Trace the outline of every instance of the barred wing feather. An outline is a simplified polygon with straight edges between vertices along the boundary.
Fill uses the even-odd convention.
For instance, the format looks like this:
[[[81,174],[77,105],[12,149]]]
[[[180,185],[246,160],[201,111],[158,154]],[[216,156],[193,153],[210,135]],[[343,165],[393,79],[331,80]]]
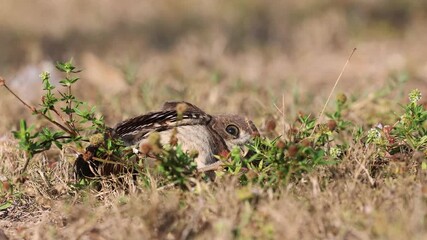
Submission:
[[[132,145],[137,143],[148,136],[151,133],[155,131],[159,132],[171,129],[175,127],[190,125],[205,125],[210,122],[212,117],[202,111],[186,111],[182,114],[182,118],[179,119],[176,110],[166,110],[164,111],[152,112],[126,120],[116,125],[113,131],[113,136],[120,138],[127,144]]]

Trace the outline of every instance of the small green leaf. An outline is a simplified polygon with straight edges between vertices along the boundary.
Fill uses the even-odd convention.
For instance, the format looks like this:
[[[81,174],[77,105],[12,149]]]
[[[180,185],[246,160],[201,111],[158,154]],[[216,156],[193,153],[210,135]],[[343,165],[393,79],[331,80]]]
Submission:
[[[12,206],[12,202],[8,201],[5,201],[7,202],[0,204],[0,211],[5,210]]]

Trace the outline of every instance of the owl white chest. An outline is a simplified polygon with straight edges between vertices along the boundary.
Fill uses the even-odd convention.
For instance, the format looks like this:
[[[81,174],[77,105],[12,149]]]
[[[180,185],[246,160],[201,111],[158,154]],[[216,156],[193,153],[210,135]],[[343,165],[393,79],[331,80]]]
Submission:
[[[198,151],[198,156],[195,160],[198,168],[200,168],[210,164],[217,160],[213,157],[212,146],[212,142],[213,140],[209,131],[205,126],[191,125],[193,126],[181,126],[177,127],[177,134],[178,144],[182,145],[183,150],[188,152],[194,150]],[[159,132],[160,136],[160,141],[162,145],[167,145],[170,141],[172,133],[172,130],[168,130]]]

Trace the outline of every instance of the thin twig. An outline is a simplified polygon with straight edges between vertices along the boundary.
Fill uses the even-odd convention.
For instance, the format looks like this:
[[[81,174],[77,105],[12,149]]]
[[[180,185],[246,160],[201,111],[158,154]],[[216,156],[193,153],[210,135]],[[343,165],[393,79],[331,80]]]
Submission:
[[[274,103],[273,104],[273,105],[280,114],[283,114],[282,110]]]
[[[207,165],[196,170],[199,172],[204,172],[213,170],[217,170],[221,169],[224,165],[223,162],[219,161],[216,162],[208,165]]]
[[[46,115],[40,112],[36,111],[34,112],[38,114],[39,114],[44,117],[44,118],[58,127],[71,135],[75,135],[74,134],[73,132],[56,121],[50,118]]]
[[[92,159],[102,163],[105,163],[117,165],[126,166],[126,165],[120,162],[113,161],[99,158],[97,157],[92,157]]]
[[[3,86],[13,95],[23,104],[32,112],[35,113],[37,113],[37,109],[36,111],[35,107],[31,106],[28,104],[23,100],[9,88],[6,84],[7,83],[3,83]],[[4,80],[3,78],[2,80]]]
[[[66,132],[72,135],[75,135],[72,130],[69,129],[63,126],[59,123],[41,112],[37,111],[35,107],[31,106],[22,99],[13,91],[7,86],[4,79],[0,77],[0,81],[2,86],[4,87],[16,98],[25,106],[34,114],[38,114],[42,116],[47,120]]]
[[[312,131],[310,135],[310,138],[314,133],[315,131],[317,126],[320,122],[322,120],[323,114],[325,110],[336,87],[342,76],[342,75],[351,59],[354,53],[357,49],[358,48],[354,48],[351,53],[343,67],[337,79],[336,80],[334,85],[328,97],[326,102],[323,107],[323,108],[318,117],[316,121]]]
[[[77,134],[79,133],[74,130],[73,126],[72,126],[66,121],[65,120],[61,114],[54,108],[50,109],[60,118],[64,125],[66,125],[68,128],[72,133],[70,133],[71,135],[75,136],[79,135]]]

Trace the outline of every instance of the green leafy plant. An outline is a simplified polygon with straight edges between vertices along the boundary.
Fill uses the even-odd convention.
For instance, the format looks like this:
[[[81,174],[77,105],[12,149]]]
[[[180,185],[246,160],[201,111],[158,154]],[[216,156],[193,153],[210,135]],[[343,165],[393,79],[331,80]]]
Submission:
[[[367,131],[363,140],[366,144],[374,147],[375,151],[375,157],[376,164],[374,164],[375,168],[388,166],[392,163],[398,163],[406,165],[405,169],[403,171],[414,170],[419,171],[421,167],[426,165],[427,145],[427,111],[423,105],[418,102],[421,100],[421,94],[419,90],[415,89],[410,92],[409,97],[409,103],[403,106],[402,105],[403,112],[395,123],[383,125],[384,124],[379,124]],[[399,169],[394,172],[402,172]]]
[[[323,165],[335,164],[342,156],[345,146],[337,144],[331,145],[334,141],[334,135],[340,131],[346,129],[349,123],[345,121],[336,113],[330,115],[335,117],[335,121],[340,121],[339,128],[336,123],[332,124],[320,124],[313,133],[313,130],[317,120],[309,116],[300,115],[289,131],[286,140],[280,137],[272,139],[264,138],[256,138],[252,143],[247,146],[251,154],[246,157],[242,157],[239,149],[233,149],[227,159],[223,160],[226,167],[226,172],[238,176],[242,185],[255,184],[275,189],[286,184],[292,180],[298,180],[303,174]],[[341,111],[340,106],[336,111]]]
[[[177,145],[175,146],[167,146],[158,156],[160,161],[157,166],[156,170],[163,178],[161,185],[171,184],[180,186],[182,188],[188,188],[190,183],[191,177],[196,177],[197,171],[197,165],[194,159],[196,155],[194,154],[189,154],[183,151],[181,145]]]
[[[9,88],[3,79],[2,85],[10,92],[34,114],[40,116],[51,124],[40,129],[36,129],[33,124],[29,126],[25,120],[21,120],[19,130],[14,132],[14,137],[19,140],[19,146],[26,154],[27,161],[22,169],[24,173],[30,160],[36,154],[50,149],[54,145],[61,150],[66,145],[74,145],[75,151],[79,152],[83,145],[91,140],[91,133],[100,133],[105,134],[109,131],[105,124],[102,116],[97,116],[95,112],[95,108],[90,106],[86,103],[77,99],[72,93],[72,87],[79,79],[75,74],[80,72],[73,64],[71,60],[67,62],[58,62],[55,67],[66,76],[59,81],[62,88],[55,93],[56,88],[51,81],[50,73],[44,72],[40,74],[44,92],[41,102],[38,107],[31,106],[24,101]],[[97,143],[101,158],[105,157],[110,158],[114,157],[121,158],[123,146],[119,140],[113,140],[109,138],[101,138]]]
[[[74,75],[79,72],[71,61],[67,62],[58,62],[55,67],[66,76],[59,82],[62,88],[55,93],[56,87],[52,84],[49,72],[44,72],[40,74],[44,92],[41,104],[36,108],[26,103],[9,88],[4,80],[0,83],[8,90],[34,114],[42,117],[51,124],[38,130],[33,124],[29,126],[25,120],[21,120],[19,130],[14,132],[14,137],[19,140],[19,145],[26,155],[27,160],[22,170],[24,173],[29,162],[35,155],[50,149],[53,145],[60,149],[66,145],[73,148],[80,154],[75,163],[76,174],[84,179],[73,185],[78,188],[92,184],[85,179],[101,175],[118,174],[138,171],[147,183],[146,170],[137,164],[139,158],[131,147],[125,146],[122,141],[111,137],[110,129],[105,124],[102,116],[97,116],[95,109],[85,102],[79,100],[72,94],[72,87],[80,79]],[[160,146],[159,141],[154,141],[150,151],[155,147],[154,155],[158,162],[155,172],[160,178],[160,186],[173,185],[184,187],[188,186],[190,178],[196,176],[197,166],[194,160],[198,153],[185,153],[180,145]],[[159,135],[152,134],[152,139]]]
[[[156,167],[151,169],[148,174],[154,173],[158,177],[157,181],[157,185],[161,187],[170,186],[177,186],[184,189],[188,189],[190,187],[191,179],[197,177],[197,165],[194,160],[198,154],[197,152],[185,152],[177,141],[176,136],[175,137],[176,131],[174,131],[171,138],[170,144],[162,145],[160,141],[160,135],[157,133],[150,134],[148,141],[140,146],[140,151],[142,156],[142,160],[146,162],[154,161]],[[149,177],[144,179],[149,181]],[[140,173],[144,173],[142,170]]]
[[[365,143],[375,144],[380,152],[384,153],[393,154],[406,148],[405,152],[411,152],[418,151],[425,152],[427,149],[427,111],[423,105],[419,104],[419,100],[421,99],[421,94],[419,90],[415,89],[409,95],[410,102],[406,105],[402,106],[403,114],[398,117],[398,121],[391,125],[384,125],[380,124],[367,132]]]
[[[421,93],[418,89],[414,89],[409,95],[410,103],[405,106],[403,106],[404,112],[400,117],[399,121],[395,125],[390,134],[390,137],[394,137],[400,140],[400,144],[405,144],[414,151],[426,151],[427,143],[427,111],[423,105],[419,104],[419,102],[421,99]],[[392,140],[391,138],[388,140]]]
[[[40,76],[43,85],[44,93],[41,103],[38,107],[31,106],[20,99],[6,84],[4,80],[0,82],[4,86],[34,114],[40,116],[51,124],[39,129],[32,125],[28,125],[25,120],[21,120],[19,129],[13,133],[27,159],[22,171],[25,172],[30,159],[35,155],[49,149],[54,146],[62,150],[66,145],[80,154],[75,164],[82,164],[78,174],[83,177],[93,177],[97,175],[119,174],[126,172],[134,172],[144,178],[144,182],[151,182],[147,174],[156,173],[158,186],[178,186],[182,188],[189,188],[193,180],[201,176],[197,172],[197,166],[194,160],[198,153],[183,151],[182,147],[172,137],[170,145],[161,146],[158,134],[151,134],[148,144],[141,145],[139,150],[144,154],[139,155],[130,147],[124,145],[120,139],[112,138],[111,131],[105,124],[102,116],[97,115],[95,108],[73,96],[73,85],[80,79],[74,75],[79,72],[71,61],[57,64],[56,68],[64,74],[64,78],[59,82],[61,88],[57,91],[57,87],[52,84],[49,73],[43,72]],[[410,95],[410,103],[403,107],[404,112],[393,126],[375,127],[364,134],[363,128],[357,127],[345,119],[345,111],[348,106],[346,95],[341,94],[337,96],[334,112],[325,114],[329,119],[324,123],[318,123],[319,120],[309,115],[299,114],[296,121],[291,125],[286,137],[280,136],[273,138],[256,138],[252,143],[247,145],[250,155],[242,156],[240,149],[234,149],[226,156],[219,157],[226,169],[220,174],[237,175],[242,185],[256,184],[265,187],[276,189],[293,180],[297,180],[317,167],[337,163],[346,153],[349,145],[341,138],[344,132],[351,134],[354,142],[362,141],[366,144],[374,144],[379,158],[389,157],[402,152],[409,154],[416,152],[426,153],[427,138],[426,133],[427,110],[419,103],[422,94],[415,89]],[[147,171],[147,166],[141,163],[148,159],[156,159],[155,168]],[[85,180],[79,185],[91,184]]]

